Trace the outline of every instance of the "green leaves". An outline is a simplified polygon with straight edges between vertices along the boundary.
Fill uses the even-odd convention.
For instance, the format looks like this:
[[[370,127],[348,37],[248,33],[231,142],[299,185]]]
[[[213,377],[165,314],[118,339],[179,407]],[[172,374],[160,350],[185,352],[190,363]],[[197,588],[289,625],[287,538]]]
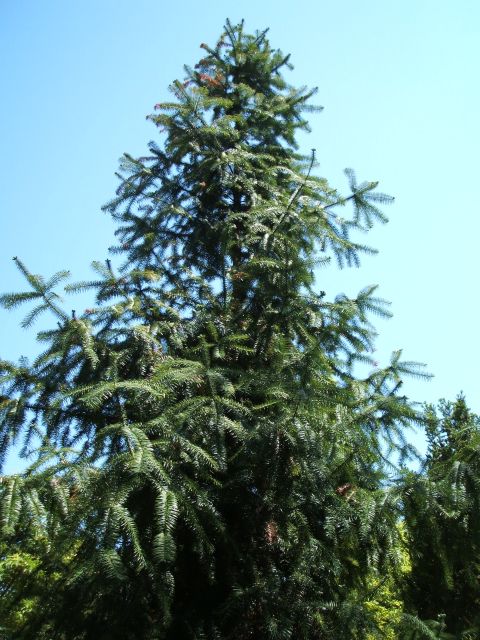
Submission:
[[[16,265],[32,288],[32,292],[4,294],[0,296],[0,305],[7,309],[11,309],[33,300],[41,300],[41,303],[32,309],[25,317],[21,324],[25,328],[29,328],[40,314],[48,310],[52,311],[56,317],[62,320],[66,320],[67,316],[63,310],[57,304],[62,301],[59,295],[54,292],[53,288],[62,281],[69,277],[70,273],[67,271],[60,271],[53,275],[46,283],[41,276],[32,274],[20,260],[15,257],[14,260]]]
[[[0,515],[2,527],[5,534],[11,535],[15,532],[15,528],[20,517],[22,502],[21,488],[23,484],[22,478],[18,476],[13,476],[9,478],[2,478],[3,485],[4,484]]]
[[[478,569],[480,558],[479,534],[480,530],[479,510],[480,504],[479,464],[480,420],[470,412],[463,397],[459,396],[455,403],[440,401],[438,408],[426,407],[425,413],[428,447],[424,468],[421,473],[410,473],[406,475],[403,486],[405,509],[405,523],[411,550],[412,574],[406,584],[406,601],[409,612],[417,613],[427,627],[442,637],[476,637],[480,626],[478,611]]]
[[[155,536],[153,552],[155,560],[160,564],[167,563],[171,563],[175,559],[176,547],[173,537],[170,533],[162,531]]]
[[[157,515],[160,528],[166,531],[171,532],[175,524],[178,513],[178,507],[176,499],[173,493],[166,490],[162,490],[157,497],[156,503]]]

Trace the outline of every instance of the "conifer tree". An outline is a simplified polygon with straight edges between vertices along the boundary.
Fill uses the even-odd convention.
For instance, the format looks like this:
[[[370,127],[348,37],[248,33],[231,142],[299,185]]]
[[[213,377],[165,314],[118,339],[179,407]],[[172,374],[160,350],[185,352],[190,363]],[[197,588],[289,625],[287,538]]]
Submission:
[[[480,638],[480,587],[479,580],[480,558],[480,418],[470,411],[462,395],[454,402],[440,401],[438,408],[428,405],[426,412],[428,447],[424,468],[420,473],[407,475],[404,493],[405,523],[408,534],[412,569],[406,585],[406,607],[433,629],[443,630],[444,638]]]
[[[216,45],[200,44],[204,55],[194,68],[185,67],[185,80],[172,83],[172,101],[158,104],[149,119],[157,126],[161,142],[150,143],[147,157],[122,156],[117,195],[105,208],[118,224],[113,254],[123,260],[117,269],[111,260],[93,263],[95,279],[65,286],[67,292],[94,291],[97,303],[83,312],[66,313],[56,289],[68,272],[58,273],[46,281],[15,259],[31,290],[1,297],[4,308],[34,302],[23,323],[28,328],[43,311],[52,313],[57,324],[37,335],[45,350],[31,363],[1,361],[1,452],[20,442],[25,455],[34,448],[34,463],[23,473],[3,478],[1,515],[4,538],[11,549],[27,549],[42,540],[41,572],[59,577],[15,638],[33,638],[48,630],[49,638],[250,639],[382,637],[367,606],[373,575],[395,569],[398,502],[388,485],[389,452],[406,453],[405,428],[418,416],[400,391],[404,374],[422,375],[422,369],[395,353],[383,369],[371,359],[375,335],[370,315],[388,316],[388,306],[369,285],[354,298],[323,291],[318,267],[332,260],[341,267],[358,266],[362,253],[374,253],[354,237],[387,219],[378,207],[392,199],[376,191],[377,182],[357,183],[353,170],[346,171],[351,191],[344,195],[317,174],[316,153],[300,154],[295,139],[298,131],[309,131],[304,114],[316,109],[309,103],[316,91],[288,86],[282,74],[291,67],[288,57],[270,46],[266,31],[250,35],[228,22]]]

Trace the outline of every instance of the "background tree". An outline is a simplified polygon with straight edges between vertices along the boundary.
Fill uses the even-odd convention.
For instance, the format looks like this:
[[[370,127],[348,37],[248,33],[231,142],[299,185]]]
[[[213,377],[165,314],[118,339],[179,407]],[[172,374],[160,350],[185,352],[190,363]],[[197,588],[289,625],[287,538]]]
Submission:
[[[479,517],[480,499],[480,419],[469,410],[463,397],[459,396],[455,402],[441,401],[438,408],[428,407],[426,413],[428,449],[423,473],[409,475],[405,491],[405,522],[408,533],[412,570],[407,584],[406,601],[409,609],[423,619],[443,623],[445,637],[480,638],[480,521]]]
[[[69,556],[66,556],[57,563],[52,562],[47,539],[36,539],[30,540],[30,545],[23,543],[18,545],[2,543],[0,550],[0,640],[8,640],[20,633],[25,633],[26,629],[35,627],[35,638],[42,640],[48,640],[53,637],[55,632],[50,625],[43,617],[41,609],[49,594],[54,594],[64,573],[68,571],[68,564]],[[44,620],[39,625],[34,623],[38,620]]]
[[[29,301],[38,303],[23,321],[27,328],[43,310],[53,313],[58,325],[37,335],[46,348],[31,364],[2,362],[2,451],[22,440],[24,454],[35,448],[35,461],[24,473],[3,479],[2,518],[5,543],[22,548],[40,535],[49,541],[40,566],[51,572],[68,554],[68,570],[63,571],[53,593],[44,593],[36,613],[14,637],[29,638],[48,627],[52,638],[297,638],[382,637],[383,631],[368,603],[377,587],[371,576],[394,570],[398,562],[396,493],[386,487],[389,452],[409,453],[403,431],[418,415],[399,392],[403,374],[423,375],[420,368],[395,354],[383,369],[371,359],[375,334],[369,315],[388,315],[387,305],[369,285],[354,298],[326,293],[315,286],[315,270],[333,257],[340,266],[358,266],[360,254],[373,252],[351,236],[387,219],[377,207],[392,199],[375,191],[377,182],[357,183],[353,171],[346,171],[351,191],[344,196],[315,174],[316,153],[299,154],[294,135],[309,128],[303,114],[314,109],[308,102],[316,91],[289,87],[280,73],[290,66],[289,57],[271,48],[264,31],[251,36],[229,22],[215,47],[201,44],[205,56],[172,85],[173,101],[158,104],[151,118],[162,135],[162,144],[150,143],[148,158],[122,157],[117,197],[104,208],[118,222],[118,243],[111,252],[125,259],[117,271],[110,260],[94,263],[97,279],[65,287],[69,292],[95,290],[96,306],[81,313],[64,311],[54,287],[69,274],[62,272],[45,281],[16,259],[32,290],[1,297],[7,309]]]

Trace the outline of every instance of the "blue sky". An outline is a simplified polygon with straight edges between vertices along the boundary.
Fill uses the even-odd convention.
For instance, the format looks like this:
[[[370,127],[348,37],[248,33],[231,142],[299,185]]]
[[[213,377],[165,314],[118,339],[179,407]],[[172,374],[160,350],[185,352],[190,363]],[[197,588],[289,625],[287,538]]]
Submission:
[[[477,332],[479,305],[476,264],[480,239],[478,180],[480,89],[478,81],[480,4],[472,0],[404,0],[400,3],[375,0],[313,1],[250,0],[167,3],[160,0],[83,0],[79,2],[19,0],[3,3],[0,12],[0,141],[0,292],[19,290],[23,285],[10,258],[17,254],[33,271],[48,275],[66,267],[77,280],[89,275],[90,261],[106,258],[115,228],[99,207],[111,198],[116,186],[115,170],[121,153],[144,154],[148,140],[157,138],[155,127],[144,119],[156,103],[168,97],[167,85],[175,78],[183,78],[183,64],[195,64],[201,56],[200,42],[215,42],[227,16],[234,22],[244,17],[248,31],[270,27],[270,43],[291,54],[295,68],[287,78],[294,85],[319,86],[317,102],[326,108],[311,118],[313,133],[301,139],[302,149],[316,148],[322,174],[336,186],[347,188],[342,169],[353,166],[360,180],[380,180],[380,188],[397,199],[387,211],[391,223],[372,232],[367,241],[381,251],[378,256],[365,258],[360,269],[339,272],[333,266],[319,272],[319,286],[331,297],[342,291],[352,295],[365,285],[378,282],[380,295],[392,301],[393,320],[378,320],[378,360],[385,363],[391,350],[403,348],[405,359],[425,362],[435,377],[429,382],[409,381],[404,388],[413,400],[433,402],[463,390],[471,407],[480,412],[478,368],[480,348]],[[0,357],[12,359],[37,352],[32,336],[17,327],[22,314],[1,312]],[[83,310],[89,300],[67,300],[67,306]]]

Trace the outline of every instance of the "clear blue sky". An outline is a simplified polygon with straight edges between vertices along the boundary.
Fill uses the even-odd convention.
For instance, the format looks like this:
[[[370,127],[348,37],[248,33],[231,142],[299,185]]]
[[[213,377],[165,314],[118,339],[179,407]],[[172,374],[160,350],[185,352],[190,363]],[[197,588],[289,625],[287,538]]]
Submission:
[[[183,78],[182,64],[194,64],[201,56],[200,42],[215,43],[227,16],[233,21],[245,18],[248,31],[270,27],[271,44],[291,54],[295,68],[288,78],[293,85],[319,86],[318,102],[326,108],[312,119],[313,133],[301,141],[306,151],[316,146],[322,174],[336,186],[345,185],[342,169],[353,166],[359,179],[379,180],[381,189],[397,198],[387,212],[392,222],[371,234],[369,240],[381,253],[364,259],[361,269],[339,272],[333,267],[320,271],[320,286],[331,297],[342,291],[352,295],[369,283],[379,283],[380,295],[392,301],[393,320],[379,321],[378,360],[384,363],[393,349],[404,348],[404,358],[427,363],[435,378],[429,382],[410,381],[404,388],[414,400],[434,402],[441,397],[453,398],[463,389],[471,406],[480,413],[477,258],[480,241],[478,182],[480,87],[478,80],[480,3],[473,0],[404,0],[395,3],[382,0],[304,0],[186,1],[175,3],[150,0],[83,0],[77,3],[59,0],[3,2],[0,11],[0,145],[0,292],[17,290],[23,286],[10,257],[19,255],[33,271],[48,275],[67,267],[77,280],[89,275],[90,261],[105,258],[113,237],[113,224],[99,209],[115,192],[117,162],[122,153],[144,154],[148,140],[156,138],[156,128],[144,119],[156,103],[167,97],[167,86],[174,78]],[[37,352],[30,335],[17,327],[21,314],[1,312],[0,356],[12,359]],[[88,303],[67,300],[67,305],[82,310]]]

